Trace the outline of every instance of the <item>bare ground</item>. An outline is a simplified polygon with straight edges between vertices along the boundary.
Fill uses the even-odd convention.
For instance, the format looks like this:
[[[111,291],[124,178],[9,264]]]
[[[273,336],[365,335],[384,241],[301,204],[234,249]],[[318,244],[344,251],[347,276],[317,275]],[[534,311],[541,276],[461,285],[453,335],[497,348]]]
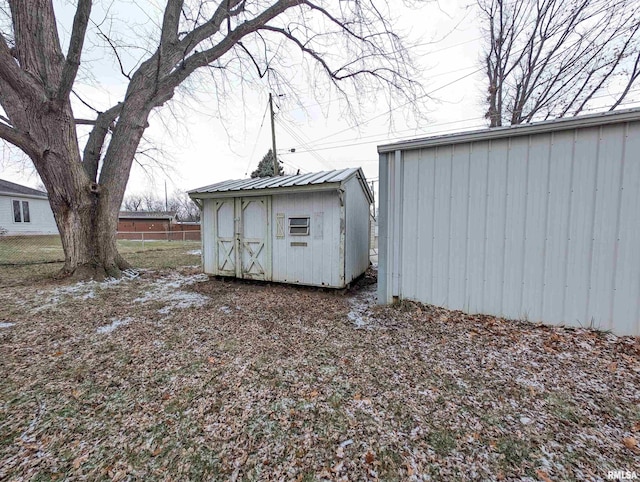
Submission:
[[[638,339],[585,330],[571,330],[464,314],[408,302],[396,307],[373,307],[373,280],[370,275],[345,296],[326,291],[280,285],[209,280],[192,267],[173,270],[157,268],[118,282],[66,284],[51,281],[5,284],[0,294],[0,480],[454,480],[603,480],[609,470],[640,470],[640,346]]]

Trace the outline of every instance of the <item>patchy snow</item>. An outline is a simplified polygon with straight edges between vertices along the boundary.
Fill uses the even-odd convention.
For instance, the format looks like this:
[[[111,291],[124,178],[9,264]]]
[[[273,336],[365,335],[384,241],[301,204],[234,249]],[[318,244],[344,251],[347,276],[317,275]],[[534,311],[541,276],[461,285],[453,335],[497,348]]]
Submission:
[[[8,328],[15,325],[15,323],[4,322],[0,322],[0,329],[3,328]]]
[[[218,310],[226,314],[230,314],[234,311],[228,306],[221,306]]]
[[[370,314],[370,310],[376,303],[376,290],[377,284],[373,284],[364,288],[360,291],[352,298],[349,301],[351,309],[347,315],[350,320],[355,324],[356,328],[365,328],[370,326],[372,322],[372,318]]]
[[[201,249],[195,249],[197,250],[192,250],[187,252],[187,254],[192,255],[201,255]]]
[[[31,310],[32,313],[38,313],[50,308],[54,308],[66,297],[73,299],[87,300],[95,298],[98,290],[106,288],[112,288],[117,286],[124,282],[127,282],[137,278],[142,270],[136,270],[130,269],[122,271],[122,277],[117,279],[115,278],[108,278],[101,282],[93,281],[81,281],[68,286],[64,286],[47,290],[40,290],[36,292],[36,298],[38,306]]]
[[[144,304],[152,302],[162,302],[166,304],[158,311],[162,314],[167,314],[176,309],[182,309],[202,306],[208,302],[209,298],[201,294],[189,292],[181,290],[182,287],[192,285],[199,282],[208,280],[208,276],[204,274],[185,276],[178,273],[173,273],[157,280],[147,287],[142,296],[134,299],[133,302]]]
[[[111,285],[117,285],[124,281],[128,281],[137,278],[143,270],[128,269],[122,271],[122,276],[119,278],[106,278],[102,284]]]
[[[121,319],[113,318],[111,324],[105,326],[99,327],[96,331],[100,334],[110,333],[120,326],[128,325],[133,321],[133,317],[126,317]]]

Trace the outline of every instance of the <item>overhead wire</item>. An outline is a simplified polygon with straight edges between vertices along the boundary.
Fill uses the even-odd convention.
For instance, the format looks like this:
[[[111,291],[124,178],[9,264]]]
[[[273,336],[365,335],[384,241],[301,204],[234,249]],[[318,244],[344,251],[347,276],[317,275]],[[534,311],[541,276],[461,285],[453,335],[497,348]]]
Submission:
[[[376,134],[360,138],[363,141],[353,142],[349,142],[339,141],[329,142],[327,146],[312,148],[316,150],[328,150],[343,147],[351,147],[357,145],[364,145],[377,140],[384,141],[394,142],[406,139],[406,136],[389,137],[388,135],[380,134]],[[454,124],[455,125],[478,120],[476,117],[465,119],[432,124],[426,128],[430,128]],[[457,131],[459,129],[446,129],[433,132],[424,132],[421,136]],[[620,103],[620,106],[625,106],[640,103],[639,99]],[[583,112],[590,112],[602,109],[604,107],[593,107],[595,108],[583,109]],[[609,97],[614,94],[602,94],[591,98],[594,99]],[[467,128],[475,128],[486,127],[486,124],[465,126]],[[397,134],[407,132],[414,131],[417,129],[407,129],[396,132]],[[640,92],[640,88],[631,90],[628,92]],[[301,150],[297,152],[305,153],[309,151]],[[364,139],[371,139],[365,142]],[[345,132],[349,129],[346,129],[342,132]]]
[[[330,162],[322,156],[313,150],[302,137],[302,133],[298,134],[294,129],[293,125],[289,124],[284,118],[280,118],[280,124],[283,129],[301,145],[317,160],[322,164],[328,167],[331,167]]]
[[[264,126],[264,122],[266,117],[266,115],[268,108],[268,103],[265,109],[260,126],[258,134],[257,134],[255,142],[245,171],[245,176],[247,176],[248,175],[248,171],[254,156],[263,126]]]

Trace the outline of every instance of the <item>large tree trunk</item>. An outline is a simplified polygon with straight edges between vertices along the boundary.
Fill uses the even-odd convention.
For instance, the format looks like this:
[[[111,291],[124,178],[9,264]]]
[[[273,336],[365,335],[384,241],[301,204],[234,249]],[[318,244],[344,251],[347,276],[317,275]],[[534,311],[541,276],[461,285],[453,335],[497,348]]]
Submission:
[[[60,234],[66,260],[60,274],[80,279],[103,279],[107,277],[119,277],[122,269],[129,268],[128,263],[119,255],[116,243],[117,219],[120,199],[111,199],[109,189],[114,189],[114,183],[97,184],[80,159],[75,129],[69,108],[60,111],[47,109],[45,103],[45,108],[29,116],[32,136],[42,140],[42,144],[47,146],[40,155],[32,156],[33,161],[49,194],[49,200]],[[126,185],[126,179],[122,183]]]
[[[81,192],[77,203],[70,206],[65,202],[60,203],[52,199],[51,204],[61,237],[65,255],[65,262],[61,274],[78,279],[95,279],[100,280],[106,277],[120,277],[121,270],[131,267],[118,253],[116,242],[116,234],[117,212],[112,212],[108,207],[108,191],[90,182]]]

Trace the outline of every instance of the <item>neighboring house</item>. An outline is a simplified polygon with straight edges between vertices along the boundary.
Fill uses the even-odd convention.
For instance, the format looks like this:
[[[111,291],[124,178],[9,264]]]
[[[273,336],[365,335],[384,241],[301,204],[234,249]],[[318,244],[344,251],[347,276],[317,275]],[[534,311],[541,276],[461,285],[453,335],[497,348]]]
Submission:
[[[55,221],[48,199],[47,193],[24,186],[0,179],[0,231],[6,231],[4,235],[44,235],[59,234]]]
[[[118,226],[118,239],[141,239],[141,234],[135,233],[145,233],[144,240],[165,240],[170,238],[168,234],[171,230],[176,220],[176,212],[154,212],[132,211],[122,211],[119,213]]]
[[[484,313],[509,318],[610,330],[619,335],[640,335],[640,109],[427,138],[379,146],[380,216],[378,299],[382,304],[407,299],[472,313]]]
[[[206,274],[310,285],[343,288],[365,271],[369,264],[369,211],[373,198],[361,168],[307,174],[226,181],[190,191],[189,196],[201,207],[203,232],[203,267]]]

